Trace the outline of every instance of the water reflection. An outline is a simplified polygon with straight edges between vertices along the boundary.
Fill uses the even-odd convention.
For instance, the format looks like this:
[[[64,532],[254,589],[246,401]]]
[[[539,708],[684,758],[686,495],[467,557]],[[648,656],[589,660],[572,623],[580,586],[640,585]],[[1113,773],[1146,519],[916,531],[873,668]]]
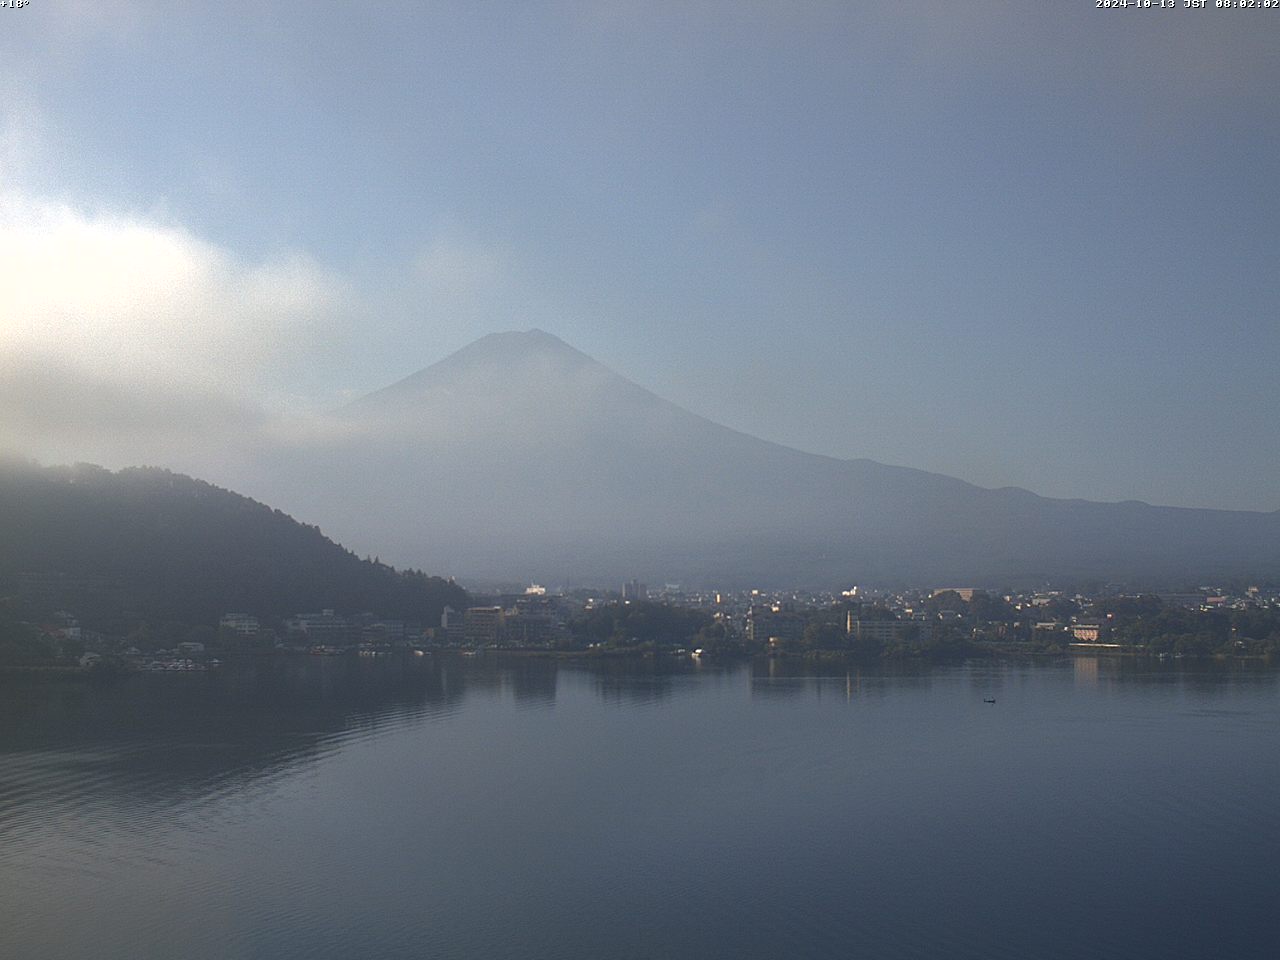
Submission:
[[[400,659],[293,658],[237,664],[220,674],[135,676],[110,685],[3,682],[0,699],[0,956],[166,956],[337,960],[342,957],[637,957],[918,956],[1270,956],[1249,948],[1280,935],[1265,898],[1280,837],[1270,812],[1278,785],[1276,670],[1258,665],[1052,658],[948,664],[775,661],[701,665],[685,660],[567,662],[541,658],[444,656]],[[1168,910],[1191,895],[1204,910]]]
[[[1080,655],[1073,658],[1073,677],[1077,686],[1092,688],[1097,688],[1099,680],[1099,657]]]
[[[158,810],[213,799],[322,757],[353,739],[370,738],[409,724],[447,722],[470,696],[505,699],[521,711],[554,709],[565,675],[606,705],[654,705],[720,685],[745,685],[750,697],[765,702],[812,698],[874,703],[888,695],[930,691],[938,682],[964,681],[973,701],[1013,696],[1037,675],[1061,675],[1063,661],[980,661],[961,668],[908,662],[873,666],[774,658],[742,664],[698,664],[681,660],[569,662],[535,658],[437,656],[368,660],[341,658],[263,658],[206,674],[130,676],[113,683],[61,682],[32,683],[8,676],[0,686],[0,755],[5,761],[0,786],[0,832],[11,826],[17,811],[27,809],[50,777],[63,776],[83,788],[60,799],[70,806],[125,796],[138,798]],[[1116,685],[1180,690],[1200,699],[1224,695],[1239,687],[1276,687],[1277,670],[1259,663],[1175,663],[1080,655],[1069,658],[1071,683],[1082,692],[1104,693]]]
[[[522,707],[543,708],[553,706],[556,700],[558,672],[555,664],[536,660],[511,669],[508,675],[511,690],[516,703]]]
[[[838,697],[849,700],[882,697],[887,689],[928,690],[937,666],[915,661],[906,661],[882,665],[847,662],[840,660],[816,660],[769,658],[752,661],[748,667],[751,696],[765,699],[785,699],[801,697]]]
[[[1178,689],[1209,695],[1224,694],[1237,687],[1250,688],[1275,686],[1280,675],[1276,665],[1259,660],[1196,660],[1177,658],[1156,659],[1103,654],[1077,653],[1070,657],[1074,682],[1077,687],[1100,691],[1140,687],[1154,687]]]
[[[24,683],[9,677],[0,691],[0,754],[5,760],[4,788],[0,789],[0,830],[4,829],[51,777],[60,776],[83,787],[80,792],[45,798],[48,804],[109,803],[121,796],[133,797],[158,811],[207,801],[273,777],[282,770],[324,754],[348,738],[364,736],[426,716],[446,717],[465,694],[465,686],[444,687],[440,669],[406,662],[394,666],[325,658],[280,658],[240,664],[215,673],[180,675],[137,675],[106,683],[72,682]]]

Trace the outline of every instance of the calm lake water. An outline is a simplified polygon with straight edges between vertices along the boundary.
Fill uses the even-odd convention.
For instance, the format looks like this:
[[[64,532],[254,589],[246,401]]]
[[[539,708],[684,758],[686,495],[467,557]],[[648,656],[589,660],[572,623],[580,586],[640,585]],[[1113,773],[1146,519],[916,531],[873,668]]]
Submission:
[[[658,669],[640,663],[597,667],[530,660],[293,658],[207,675],[133,677],[113,685],[0,682],[0,956],[7,958],[487,958],[1133,958],[1275,957],[1280,954],[1280,690],[1277,672],[1257,666],[1074,660],[818,672],[808,666],[774,663]]]

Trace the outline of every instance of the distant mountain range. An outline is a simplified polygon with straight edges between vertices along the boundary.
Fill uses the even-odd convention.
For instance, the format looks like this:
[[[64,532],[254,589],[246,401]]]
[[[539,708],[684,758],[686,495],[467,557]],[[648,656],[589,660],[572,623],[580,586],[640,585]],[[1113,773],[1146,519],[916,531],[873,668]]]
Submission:
[[[325,439],[267,451],[260,456],[256,493],[322,525],[343,541],[414,566],[475,578],[606,584],[635,576],[651,582],[769,586],[865,583],[1012,584],[1096,579],[1159,583],[1242,576],[1280,576],[1280,512],[1269,514],[1048,499],[1017,488],[985,489],[942,475],[860,459],[842,460],[805,453],[728,429],[660,398],[547,333],[533,330],[490,336],[333,414]]]

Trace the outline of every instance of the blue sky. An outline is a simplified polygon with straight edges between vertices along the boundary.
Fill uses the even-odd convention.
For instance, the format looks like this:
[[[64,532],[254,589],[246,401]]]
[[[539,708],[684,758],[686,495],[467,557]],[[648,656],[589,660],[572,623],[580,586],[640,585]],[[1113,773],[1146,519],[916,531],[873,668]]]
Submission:
[[[64,433],[63,456],[89,431],[54,388],[82,382],[142,423],[184,423],[195,390],[201,430],[222,413],[236,423],[320,409],[391,382],[494,330],[542,327],[673,401],[738,429],[815,452],[923,467],[991,486],[1020,485],[1048,495],[1271,510],[1280,508],[1280,316],[1280,10],[1098,10],[1092,4],[938,3],[881,6],[802,2],[130,4],[38,1],[0,13],[0,242],[0,375],[11,422],[0,443]],[[165,431],[116,457],[164,456]]]

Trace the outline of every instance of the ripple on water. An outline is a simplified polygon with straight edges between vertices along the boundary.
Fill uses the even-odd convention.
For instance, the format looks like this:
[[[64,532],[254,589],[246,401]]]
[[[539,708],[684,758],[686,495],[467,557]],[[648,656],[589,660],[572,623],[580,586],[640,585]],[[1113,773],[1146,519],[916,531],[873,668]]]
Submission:
[[[751,669],[671,677],[578,670],[515,682],[499,668],[476,664],[425,694],[402,678],[369,692],[379,673],[324,671],[323,695],[290,676],[246,689],[196,684],[180,697],[158,683],[66,701],[56,731],[28,723],[29,743],[8,732],[0,757],[0,955],[218,958],[599,957],[997,957],[1268,956],[1280,928],[1260,890],[1271,890],[1280,835],[1272,810],[1280,779],[1275,683],[1076,673],[1071,664],[1037,669],[950,668],[920,675],[754,676]],[[998,687],[999,708],[983,709],[979,696]]]

